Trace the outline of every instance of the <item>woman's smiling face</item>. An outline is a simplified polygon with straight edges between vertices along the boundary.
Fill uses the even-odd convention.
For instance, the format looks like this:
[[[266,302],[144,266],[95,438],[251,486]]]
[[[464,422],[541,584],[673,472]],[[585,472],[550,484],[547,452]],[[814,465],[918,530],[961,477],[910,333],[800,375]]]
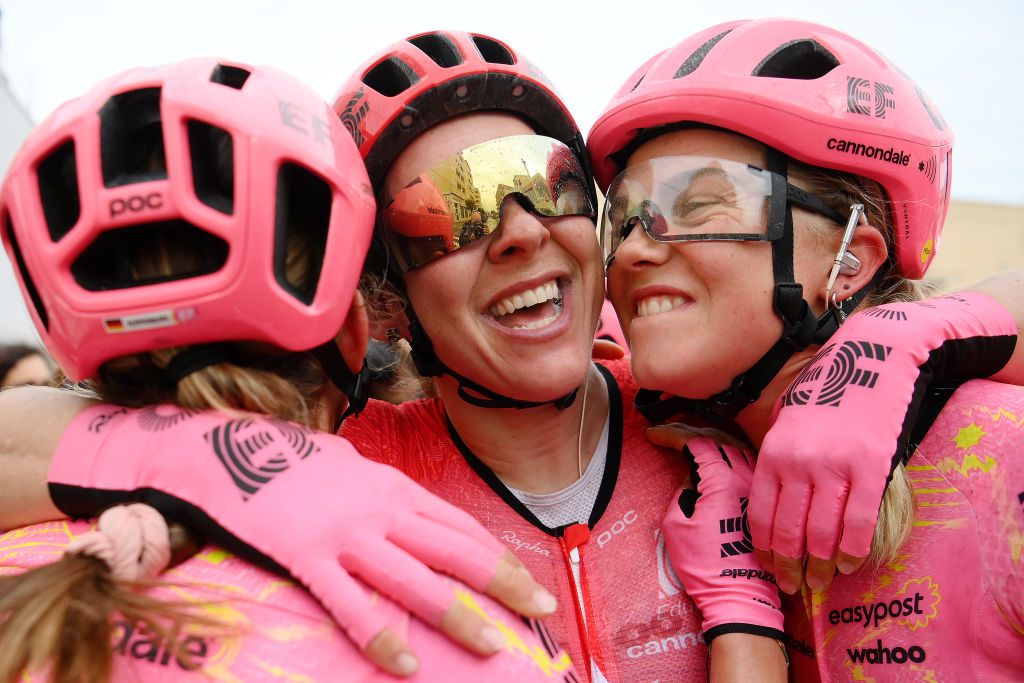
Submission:
[[[639,229],[634,229],[615,251],[615,258],[608,271],[609,294],[630,341],[634,375],[641,386],[696,398],[706,398],[729,387],[733,378],[746,371],[780,338],[783,326],[773,307],[774,282],[770,241],[722,241],[656,242]],[[697,128],[667,133],[644,144],[630,157],[627,168],[665,157],[704,157],[764,168],[765,146],[745,137],[722,131]],[[805,275],[827,271],[830,257],[823,241],[808,230],[795,229],[795,266],[798,282]],[[764,233],[766,213],[759,210],[734,210],[731,214],[742,216],[744,232]],[[794,210],[795,223],[815,219]],[[814,304],[818,293],[806,290],[805,295]],[[700,181],[702,185],[715,182],[712,173]]]
[[[548,401],[564,395],[580,385],[589,367],[593,338],[602,303],[602,279],[600,250],[592,220],[583,216],[541,217],[526,210],[511,197],[502,204],[499,228],[493,234],[405,274],[405,282],[412,307],[432,342],[437,355],[448,367],[502,394],[529,401]],[[497,138],[535,134],[522,120],[506,114],[482,113],[456,118],[435,126],[414,140],[399,156],[385,179],[385,195],[391,197],[435,164],[477,144]]]

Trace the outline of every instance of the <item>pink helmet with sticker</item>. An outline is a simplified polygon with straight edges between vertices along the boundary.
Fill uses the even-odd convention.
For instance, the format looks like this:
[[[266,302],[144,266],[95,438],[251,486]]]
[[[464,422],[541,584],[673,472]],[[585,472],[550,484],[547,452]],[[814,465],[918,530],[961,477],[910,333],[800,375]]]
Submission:
[[[262,341],[293,351],[310,350],[334,338],[346,317],[372,234],[375,208],[366,173],[350,135],[329,106],[316,92],[282,71],[210,59],[196,59],[165,67],[135,69],[105,80],[83,96],[63,105],[33,131],[12,163],[0,193],[0,231],[36,327],[49,350],[72,380],[94,376],[100,365],[113,358],[154,349],[224,341]],[[154,235],[188,245],[189,264],[170,263],[171,276],[140,277],[137,266]],[[286,247],[297,239],[310,245],[311,264],[300,279],[286,263]]]
[[[953,134],[925,92],[875,50],[840,31],[803,21],[779,19],[729,22],[707,29],[654,56],[639,68],[614,95],[589,134],[588,143],[598,184],[605,191],[634,148],[636,138],[643,130],[684,122],[698,122],[730,130],[757,140],[807,164],[856,174],[880,183],[888,195],[900,273],[909,278],[921,278],[934,257],[948,206]]]

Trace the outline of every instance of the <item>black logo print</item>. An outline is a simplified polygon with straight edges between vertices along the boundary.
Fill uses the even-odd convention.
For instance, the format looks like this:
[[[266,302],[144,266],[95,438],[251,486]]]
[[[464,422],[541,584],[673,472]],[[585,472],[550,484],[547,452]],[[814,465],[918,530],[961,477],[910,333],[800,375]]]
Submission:
[[[356,142],[357,146],[361,147],[365,140],[359,126],[369,109],[369,102],[362,101],[365,95],[364,89],[360,88],[352,96],[339,116],[342,123]]]
[[[930,182],[935,183],[937,163],[936,157],[933,154],[933,156],[924,161],[919,162],[918,167],[919,171],[925,174],[929,181]]]
[[[128,408],[119,408],[108,412],[106,412],[93,418],[90,422],[87,428],[89,432],[98,433],[112,421],[117,416],[128,412]]]
[[[199,410],[182,409],[166,406],[150,406],[140,410],[138,414],[138,424],[141,429],[150,432],[159,432],[173,427],[199,413]]]
[[[243,500],[248,500],[275,477],[287,470],[295,462],[319,451],[320,447],[311,439],[312,431],[299,426],[274,420],[245,418],[229,421],[211,430],[204,437],[228,472],[241,494]]]
[[[812,404],[820,406],[838,407],[847,388],[852,385],[869,389],[873,388],[879,376],[878,372],[859,367],[867,360],[875,360],[884,362],[892,351],[891,347],[864,341],[846,341],[838,348],[828,368],[824,383],[818,391],[818,395]],[[795,383],[788,389],[783,398],[784,406],[809,404],[816,387],[804,387],[808,382],[815,382],[819,379],[824,368],[819,362],[837,348],[835,344],[830,344],[820,351],[798,377]]]
[[[745,497],[740,498],[741,510],[740,516],[720,519],[720,535],[741,533],[743,537],[739,540],[725,541],[721,543],[721,558],[752,553],[754,549],[749,528],[747,513],[748,499]]]
[[[856,77],[848,77],[847,91],[848,99],[848,112],[869,116],[873,114],[875,118],[885,118],[886,110],[895,108],[895,100],[891,97],[894,88],[886,84]]]
[[[875,317],[890,320],[905,321],[909,318],[904,311],[890,310],[883,307],[869,309],[863,312],[863,315],[870,317]]]

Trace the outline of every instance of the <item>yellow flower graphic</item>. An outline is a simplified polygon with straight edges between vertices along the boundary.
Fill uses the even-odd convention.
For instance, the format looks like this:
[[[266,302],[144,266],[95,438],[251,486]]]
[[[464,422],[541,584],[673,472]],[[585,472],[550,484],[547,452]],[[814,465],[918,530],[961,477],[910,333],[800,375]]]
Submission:
[[[900,618],[899,623],[913,631],[927,627],[930,621],[938,615],[938,606],[941,601],[940,585],[933,582],[931,578],[926,576],[920,579],[914,579],[907,581],[896,595],[896,599],[912,599],[913,613]]]

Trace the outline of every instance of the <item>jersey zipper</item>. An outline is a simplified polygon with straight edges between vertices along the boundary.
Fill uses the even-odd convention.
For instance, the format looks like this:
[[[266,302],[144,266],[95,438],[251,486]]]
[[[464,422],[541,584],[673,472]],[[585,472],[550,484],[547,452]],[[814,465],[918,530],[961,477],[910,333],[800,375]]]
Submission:
[[[561,545],[569,579],[573,589],[573,600],[581,647],[585,659],[584,666],[587,681],[593,681],[593,669],[594,665],[584,607],[583,587],[576,577],[581,576],[580,567],[582,560],[581,547],[589,541],[589,527],[583,524],[576,524],[566,528],[559,540]]]

